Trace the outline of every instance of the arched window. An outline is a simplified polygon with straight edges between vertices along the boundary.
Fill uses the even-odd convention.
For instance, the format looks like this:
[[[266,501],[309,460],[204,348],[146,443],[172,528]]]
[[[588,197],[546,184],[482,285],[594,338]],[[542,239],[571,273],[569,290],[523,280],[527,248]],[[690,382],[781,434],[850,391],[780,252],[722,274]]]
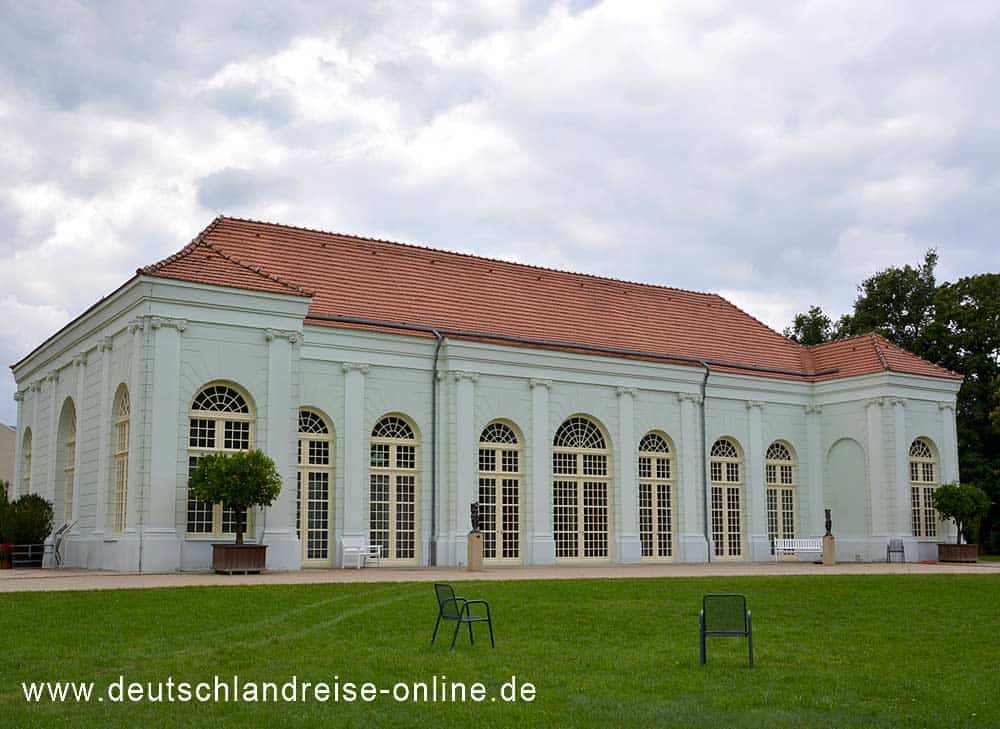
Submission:
[[[765,472],[768,528],[772,555],[775,538],[794,538],[796,531],[796,464],[790,446],[780,441],[776,441],[768,447],[765,456]]]
[[[21,495],[30,493],[31,484],[32,442],[32,433],[30,428],[25,428],[22,445]],[[14,494],[9,495],[12,499]]]
[[[487,425],[481,434],[479,449],[479,499],[484,558],[492,560],[520,560],[521,468],[521,446],[516,432],[507,424],[496,421]]]
[[[303,563],[328,566],[330,558],[330,537],[332,473],[332,439],[331,430],[326,421],[317,411],[302,408],[299,412],[298,421],[297,528],[303,549]],[[305,523],[305,534],[303,538],[301,524]]]
[[[934,450],[930,442],[922,437],[912,441],[909,452],[911,492],[912,525],[913,536],[923,538],[936,538],[938,518],[933,501],[934,492],[939,484],[938,475],[938,465]]]
[[[557,558],[570,559],[607,559],[609,555],[609,450],[600,428],[589,418],[574,416],[565,421],[556,432],[553,443],[553,526]]]
[[[410,424],[400,416],[390,415],[378,420],[371,433],[370,458],[370,545],[381,544],[383,556],[401,563],[417,563],[417,539],[418,447],[416,434]]]
[[[204,387],[195,397],[190,411],[188,459],[189,472],[203,455],[249,450],[253,447],[255,418],[247,398],[234,387],[224,384],[215,384]],[[189,494],[187,500],[187,533],[213,535],[232,534],[236,527],[236,515],[233,509],[197,500]],[[252,513],[247,515],[247,532],[252,535]]]
[[[638,467],[639,501],[639,521],[642,558],[673,558],[673,452],[666,438],[659,433],[651,432],[643,437],[639,444]]]
[[[59,438],[61,442],[57,455],[62,461],[57,467],[57,472],[61,471],[61,475],[63,486],[62,492],[63,520],[67,522],[72,521],[74,494],[76,443],[77,430],[75,406],[72,399],[67,398],[62,409],[59,427]]]
[[[743,559],[742,472],[742,461],[739,450],[735,442],[727,438],[721,438],[714,443],[710,452],[711,498],[711,516],[714,547],[714,556],[719,559]]]
[[[118,387],[113,407],[114,419],[113,457],[113,490],[112,515],[114,532],[120,533],[124,531],[126,526],[126,516],[128,473],[128,460],[130,429],[130,401],[127,387],[123,384]]]

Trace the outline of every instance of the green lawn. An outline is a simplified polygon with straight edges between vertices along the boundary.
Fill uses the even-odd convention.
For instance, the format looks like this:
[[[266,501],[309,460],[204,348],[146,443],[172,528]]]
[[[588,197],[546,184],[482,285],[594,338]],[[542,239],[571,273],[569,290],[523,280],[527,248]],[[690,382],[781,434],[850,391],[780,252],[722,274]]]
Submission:
[[[464,640],[449,654],[446,641],[428,645],[436,609],[430,584],[364,584],[199,588],[0,595],[4,659],[0,668],[0,720],[3,726],[212,726],[257,727],[302,726],[667,726],[690,727],[999,727],[1000,576],[895,576],[858,576],[482,582],[462,584],[458,592],[492,601],[498,645],[491,651],[484,628],[473,648]],[[122,673],[127,681],[200,681],[236,673],[244,680],[285,682],[294,674],[303,682],[372,681],[383,687],[446,675],[448,680],[482,681],[493,698],[511,675],[534,684],[538,695],[532,703],[400,704],[381,696],[374,703],[200,704],[24,702],[21,681],[94,681],[102,694]],[[757,668],[747,670],[744,640],[716,639],[709,646],[709,666],[698,666],[697,616],[703,592],[733,591],[746,593],[754,616]]]

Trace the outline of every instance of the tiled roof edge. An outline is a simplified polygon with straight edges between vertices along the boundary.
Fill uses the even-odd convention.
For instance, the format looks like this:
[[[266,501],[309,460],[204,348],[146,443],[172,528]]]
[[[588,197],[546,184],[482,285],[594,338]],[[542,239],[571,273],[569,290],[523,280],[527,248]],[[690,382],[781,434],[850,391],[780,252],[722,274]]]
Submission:
[[[204,246],[227,261],[235,265],[278,284],[300,295],[310,297],[316,294],[299,286],[288,282],[260,267],[248,264],[226,253],[208,241],[207,236],[226,216],[217,216],[196,238],[178,252],[154,264],[137,269],[136,274],[156,276],[159,271],[171,263],[187,256],[199,246]]]

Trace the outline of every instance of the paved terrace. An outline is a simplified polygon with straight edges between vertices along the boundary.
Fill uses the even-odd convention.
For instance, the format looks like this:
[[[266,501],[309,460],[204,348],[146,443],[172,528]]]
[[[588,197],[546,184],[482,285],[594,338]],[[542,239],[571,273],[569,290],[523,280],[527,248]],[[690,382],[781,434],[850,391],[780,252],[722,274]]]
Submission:
[[[1000,562],[983,562],[966,564],[916,563],[846,563],[828,567],[807,562],[753,563],[733,563],[717,562],[709,564],[610,565],[594,566],[524,567],[494,568],[479,572],[469,572],[462,568],[408,568],[370,567],[363,569],[313,569],[291,572],[268,572],[258,575],[218,575],[212,572],[136,573],[66,569],[28,569],[0,570],[0,592],[159,588],[163,587],[388,582],[489,580],[586,579],[706,577],[798,575],[935,574],[986,574],[1000,576]]]

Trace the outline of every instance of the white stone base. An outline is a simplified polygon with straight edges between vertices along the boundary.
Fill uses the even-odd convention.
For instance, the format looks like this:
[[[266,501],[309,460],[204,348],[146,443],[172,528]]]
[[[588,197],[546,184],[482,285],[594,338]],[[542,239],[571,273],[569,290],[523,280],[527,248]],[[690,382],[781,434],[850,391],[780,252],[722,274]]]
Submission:
[[[296,537],[294,529],[290,530],[283,530],[265,531],[262,542],[267,545],[266,566],[267,570],[285,571],[302,569],[302,548],[301,541]]]
[[[703,534],[683,534],[680,539],[678,560],[682,562],[693,563],[703,563],[708,561],[709,546]]]
[[[526,540],[526,547],[525,564],[535,566],[555,565],[555,541],[552,534],[535,534],[529,536]]]
[[[774,560],[771,553],[770,540],[768,535],[751,535],[750,538],[748,560],[758,562]]]
[[[642,558],[642,550],[639,535],[623,535],[615,538],[614,552],[615,556],[615,561],[620,564],[638,564]]]

